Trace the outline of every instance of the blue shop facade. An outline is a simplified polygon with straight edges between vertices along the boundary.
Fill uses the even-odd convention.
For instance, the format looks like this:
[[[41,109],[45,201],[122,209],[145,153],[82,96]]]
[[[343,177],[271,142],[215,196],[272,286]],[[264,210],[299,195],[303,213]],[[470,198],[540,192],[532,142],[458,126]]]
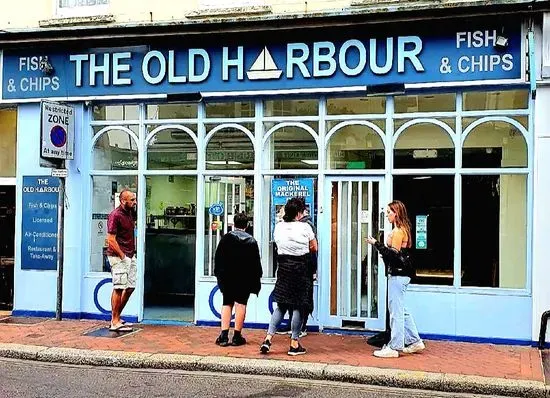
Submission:
[[[392,229],[383,216],[385,204],[396,198],[407,204],[412,222],[417,274],[407,296],[422,335],[433,337],[527,343],[537,339],[539,310],[546,304],[545,292],[535,277],[549,266],[538,259],[535,242],[549,232],[537,222],[538,207],[550,194],[539,180],[537,167],[546,161],[537,143],[535,108],[544,105],[545,93],[535,98],[538,30],[520,18],[435,21],[430,28],[415,23],[339,26],[289,31],[179,37],[172,39],[156,37],[141,42],[85,44],[66,48],[20,48],[3,50],[2,103],[17,110],[16,221],[14,315],[54,315],[56,299],[57,234],[56,179],[40,160],[41,142],[65,144],[64,138],[43,129],[43,100],[67,106],[74,112],[74,154],[67,164],[64,235],[63,317],[109,319],[111,280],[104,253],[107,215],[117,206],[120,189],[129,188],[138,194],[138,219],[135,231],[138,251],[138,286],[123,315],[138,321],[184,324],[217,325],[222,298],[213,275],[213,256],[218,240],[233,227],[233,214],[244,211],[251,217],[250,231],[260,244],[264,274],[261,293],[250,298],[247,320],[250,327],[263,327],[269,322],[276,265],[273,260],[272,229],[288,196],[304,195],[317,228],[320,251],[315,311],[308,324],[323,330],[383,331],[386,314],[386,287],[382,259],[363,241],[369,235],[382,237]],[[48,200],[43,184],[53,188]]]

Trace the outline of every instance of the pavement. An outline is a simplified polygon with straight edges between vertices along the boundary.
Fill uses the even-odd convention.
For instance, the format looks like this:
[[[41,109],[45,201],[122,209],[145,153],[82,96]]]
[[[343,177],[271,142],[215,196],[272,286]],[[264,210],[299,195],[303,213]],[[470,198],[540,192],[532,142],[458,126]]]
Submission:
[[[274,336],[272,351],[266,356],[259,353],[259,345],[265,335],[263,330],[244,330],[248,344],[240,347],[220,347],[213,344],[220,330],[215,327],[136,325],[134,332],[122,335],[106,332],[107,323],[103,321],[70,320],[61,322],[40,318],[7,318],[0,321],[0,356],[49,362],[135,368],[170,369],[263,375],[347,382],[401,388],[412,388],[447,392],[526,397],[550,397],[550,386],[545,383],[543,357],[548,358],[548,352],[542,352],[533,347],[425,340],[427,349],[420,354],[404,355],[396,359],[380,359],[372,355],[375,348],[367,345],[363,336],[311,333],[301,340],[308,354],[291,358],[287,354],[288,336]],[[89,333],[102,334],[106,337],[91,337]]]

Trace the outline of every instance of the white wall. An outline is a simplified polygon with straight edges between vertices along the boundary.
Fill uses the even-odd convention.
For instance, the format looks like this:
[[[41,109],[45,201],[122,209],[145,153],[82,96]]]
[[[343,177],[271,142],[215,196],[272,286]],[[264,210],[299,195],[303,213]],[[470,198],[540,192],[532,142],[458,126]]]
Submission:
[[[23,176],[50,176],[51,170],[39,167],[40,139],[40,104],[31,104],[18,106],[17,172],[16,217],[16,255],[14,305],[14,311],[55,311],[56,303],[56,291],[57,271],[43,271],[21,270],[21,255],[22,195],[21,191]],[[75,145],[75,159],[67,162],[69,173],[67,184],[67,202],[69,206],[65,211],[65,259],[63,291],[64,295],[63,312],[80,312],[82,268],[81,264],[82,240],[82,209],[83,193],[81,176],[78,170],[82,155],[80,145]],[[81,142],[82,118],[82,108],[77,107],[75,121],[76,143]]]
[[[538,340],[541,313],[550,309],[550,295],[549,291],[550,279],[550,260],[548,254],[550,215],[550,155],[550,114],[548,110],[550,106],[550,87],[538,87],[535,104],[535,158],[534,181],[534,210],[533,215],[534,221],[533,244],[533,272],[532,279],[533,299],[532,340]],[[548,333],[546,341],[550,341]]]

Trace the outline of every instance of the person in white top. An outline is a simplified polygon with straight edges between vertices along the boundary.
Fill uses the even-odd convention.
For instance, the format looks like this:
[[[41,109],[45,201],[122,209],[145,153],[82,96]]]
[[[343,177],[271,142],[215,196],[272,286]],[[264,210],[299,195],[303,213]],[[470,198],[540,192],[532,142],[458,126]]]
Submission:
[[[277,246],[277,278],[273,294],[274,300],[277,304],[277,308],[273,312],[266,337],[260,348],[261,353],[267,354],[271,346],[271,341],[283,316],[287,311],[292,310],[292,319],[291,324],[292,333],[288,355],[294,356],[307,353],[305,349],[299,344],[299,336],[302,323],[301,314],[312,305],[310,301],[309,289],[313,281],[308,269],[308,253],[317,251],[317,242],[311,226],[307,223],[299,221],[302,217],[305,209],[304,202],[296,198],[290,198],[285,206],[285,212],[284,221],[276,224],[274,232],[274,239]]]

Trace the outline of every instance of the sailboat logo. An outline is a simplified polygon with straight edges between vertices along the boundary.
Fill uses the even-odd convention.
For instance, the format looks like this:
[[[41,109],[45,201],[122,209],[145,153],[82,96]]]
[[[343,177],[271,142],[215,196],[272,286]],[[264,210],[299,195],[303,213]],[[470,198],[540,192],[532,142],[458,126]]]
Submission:
[[[273,59],[267,47],[264,47],[260,54],[255,61],[249,71],[247,71],[247,75],[250,80],[260,80],[277,79],[281,77],[282,71],[278,68]]]

